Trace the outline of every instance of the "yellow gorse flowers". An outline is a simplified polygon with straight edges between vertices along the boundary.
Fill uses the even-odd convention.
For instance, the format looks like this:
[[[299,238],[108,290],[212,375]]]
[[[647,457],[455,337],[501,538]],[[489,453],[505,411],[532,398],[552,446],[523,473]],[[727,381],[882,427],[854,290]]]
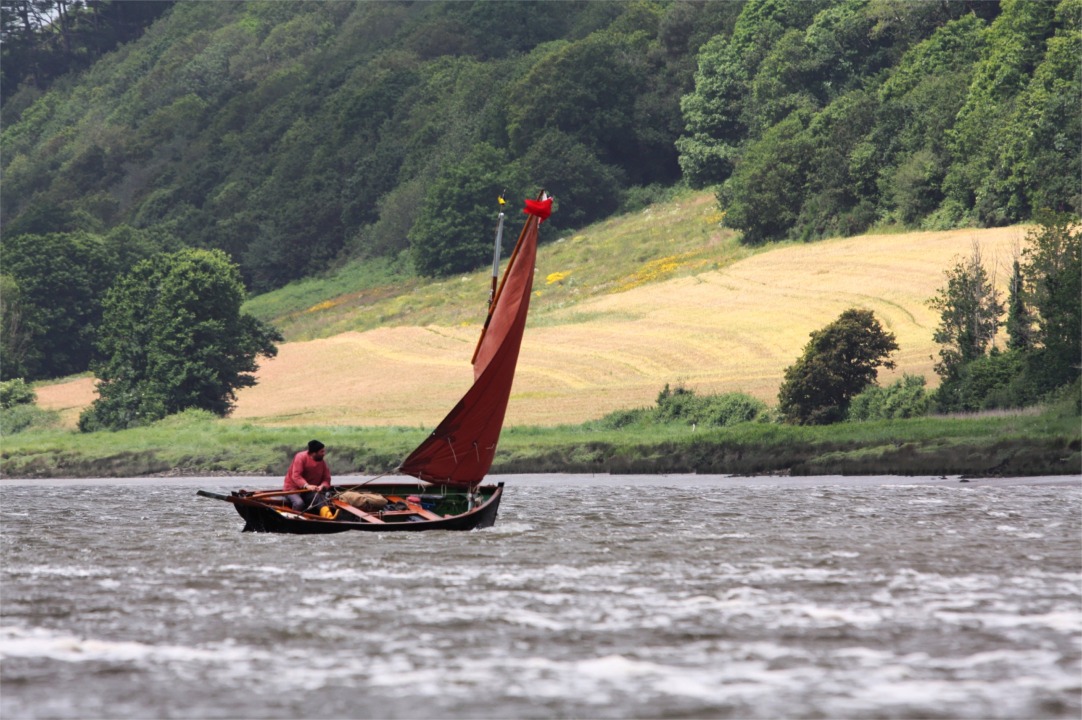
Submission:
[[[308,308],[304,313],[314,313],[333,308],[345,301],[341,298],[337,298],[324,301]]]
[[[687,265],[689,260],[696,255],[698,251],[690,251],[683,253],[660,258],[647,263],[638,271],[626,279],[616,288],[617,292],[629,290],[644,284],[655,281],[678,270]]]

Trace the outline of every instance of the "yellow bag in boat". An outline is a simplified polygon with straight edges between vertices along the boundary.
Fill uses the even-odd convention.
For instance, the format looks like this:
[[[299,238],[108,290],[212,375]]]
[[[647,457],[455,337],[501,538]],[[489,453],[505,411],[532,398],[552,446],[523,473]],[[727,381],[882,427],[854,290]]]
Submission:
[[[338,515],[338,510],[333,511],[328,507],[324,506],[319,509],[319,513],[321,517],[332,520],[336,519]]]

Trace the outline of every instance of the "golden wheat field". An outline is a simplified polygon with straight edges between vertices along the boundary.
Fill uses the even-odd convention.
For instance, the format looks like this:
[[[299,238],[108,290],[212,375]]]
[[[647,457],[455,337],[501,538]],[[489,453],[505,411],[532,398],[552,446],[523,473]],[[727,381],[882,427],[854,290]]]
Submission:
[[[724,268],[615,291],[558,307],[538,306],[527,328],[507,419],[509,425],[551,425],[595,419],[613,410],[651,405],[664,384],[681,384],[702,393],[743,391],[773,404],[785,368],[800,355],[810,333],[828,323],[849,307],[868,308],[898,338],[897,370],[881,374],[880,382],[889,382],[904,373],[925,375],[934,386],[933,362],[938,350],[931,336],[939,318],[926,303],[945,282],[944,271],[978,244],[986,264],[1004,290],[1010,264],[1023,240],[1026,228],[1007,228],[862,236],[780,247],[739,260]],[[469,361],[480,325],[388,327],[281,345],[278,357],[263,362],[256,386],[240,391],[233,421],[280,425],[375,425],[434,426],[473,380]],[[38,387],[39,405],[63,410],[66,422],[73,424],[80,408],[94,399],[92,379]],[[557,268],[546,268],[541,254],[534,288],[541,293]]]

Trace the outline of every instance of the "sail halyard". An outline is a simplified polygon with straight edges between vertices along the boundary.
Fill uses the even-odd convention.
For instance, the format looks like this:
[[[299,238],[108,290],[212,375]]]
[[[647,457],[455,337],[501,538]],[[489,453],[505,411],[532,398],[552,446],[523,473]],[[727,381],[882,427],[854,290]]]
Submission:
[[[528,211],[529,216],[521,232],[501,281],[493,296],[487,320],[473,358],[475,382],[432,433],[400,464],[399,471],[436,484],[473,486],[481,482],[491,466],[502,427],[513,381],[528,311],[536,259],[538,227],[541,217]]]

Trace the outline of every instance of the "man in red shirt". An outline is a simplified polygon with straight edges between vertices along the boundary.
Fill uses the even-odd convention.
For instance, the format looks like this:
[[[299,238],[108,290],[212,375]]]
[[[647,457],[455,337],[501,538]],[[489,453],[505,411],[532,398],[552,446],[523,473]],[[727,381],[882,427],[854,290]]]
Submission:
[[[324,492],[331,489],[331,474],[324,459],[326,452],[324,444],[317,440],[313,440],[308,443],[307,449],[296,454],[285,477],[283,490],[294,491],[285,498],[296,511],[316,511],[325,504]]]

